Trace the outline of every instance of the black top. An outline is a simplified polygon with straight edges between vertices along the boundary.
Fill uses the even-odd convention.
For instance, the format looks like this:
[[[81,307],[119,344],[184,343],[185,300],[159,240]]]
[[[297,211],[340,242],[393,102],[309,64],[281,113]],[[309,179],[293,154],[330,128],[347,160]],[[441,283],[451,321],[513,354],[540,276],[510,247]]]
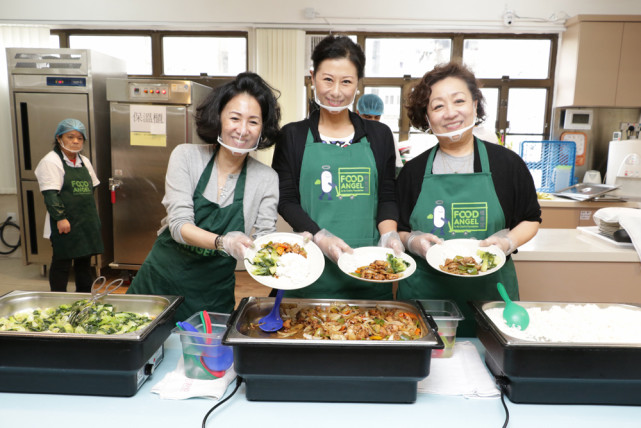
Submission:
[[[531,175],[526,165],[518,154],[500,145],[484,142],[477,139],[480,143],[484,143],[488,154],[490,169],[495,190],[504,213],[507,228],[512,229],[523,221],[536,221],[541,222],[541,211],[538,201],[535,186]],[[430,152],[439,146],[435,146],[406,163],[399,174],[397,181],[397,195],[399,206],[399,216],[398,231],[411,231],[410,224],[410,217],[417,201],[421,190],[428,157]],[[477,145],[474,144],[474,172],[481,172],[481,167]]]
[[[318,129],[320,111],[314,111],[308,119],[284,125],[280,133],[275,148],[272,167],[279,174],[279,197],[278,212],[292,227],[297,232],[307,231],[314,234],[321,229],[301,207],[299,187],[301,168],[308,131],[310,128],[316,143],[322,144]],[[386,125],[376,121],[363,119],[353,112],[348,112],[355,131],[353,144],[357,144],[364,135],[369,142],[375,161],[378,174],[378,201],[377,224],[384,220],[398,220],[398,209],[396,201],[394,180],[395,174],[395,148],[392,132]]]

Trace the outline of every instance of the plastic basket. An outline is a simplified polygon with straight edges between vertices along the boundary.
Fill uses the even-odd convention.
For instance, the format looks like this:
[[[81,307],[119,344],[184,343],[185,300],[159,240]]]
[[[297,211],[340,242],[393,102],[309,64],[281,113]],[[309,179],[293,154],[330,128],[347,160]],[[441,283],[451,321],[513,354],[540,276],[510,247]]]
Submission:
[[[522,141],[520,148],[520,155],[526,164],[534,180],[536,190],[542,192],[554,192],[571,185],[575,184],[575,174],[576,146],[574,142],[568,141]]]

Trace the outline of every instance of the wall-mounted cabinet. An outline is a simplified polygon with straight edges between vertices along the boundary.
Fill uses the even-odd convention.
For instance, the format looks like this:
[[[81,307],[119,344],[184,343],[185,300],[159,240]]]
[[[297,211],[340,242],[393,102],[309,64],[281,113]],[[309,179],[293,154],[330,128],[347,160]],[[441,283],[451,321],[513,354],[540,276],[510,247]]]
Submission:
[[[556,82],[556,97],[555,106],[635,107],[641,107],[641,56],[639,50],[641,43],[641,16],[602,16],[580,15],[568,20],[566,25],[567,29],[562,38],[559,59],[559,70]]]

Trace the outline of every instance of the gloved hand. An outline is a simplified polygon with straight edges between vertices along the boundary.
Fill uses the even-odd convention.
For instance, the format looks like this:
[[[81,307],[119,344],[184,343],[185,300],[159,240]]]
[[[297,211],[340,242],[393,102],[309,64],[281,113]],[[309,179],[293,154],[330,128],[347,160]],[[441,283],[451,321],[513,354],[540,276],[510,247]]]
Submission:
[[[444,240],[430,233],[425,233],[421,231],[412,231],[407,241],[407,246],[408,250],[417,255],[423,258],[426,258],[426,254],[430,247],[436,244],[440,244],[444,242]]]
[[[242,232],[238,231],[234,231],[224,234],[222,239],[224,251],[239,261],[243,260],[247,249],[254,246],[252,239],[246,235]]]
[[[314,235],[314,242],[322,251],[324,255],[335,263],[344,252],[352,253],[353,249],[342,240],[334,235],[326,229],[322,229]]]
[[[297,233],[297,234],[303,238],[303,244],[305,244],[311,241],[313,241],[314,237],[310,232],[304,231],[305,232]]]
[[[501,249],[505,254],[506,256],[510,254],[516,250],[516,243],[510,238],[508,229],[504,229],[497,232],[485,239],[480,242],[478,246],[485,247],[492,245],[495,245]]]
[[[381,235],[380,239],[378,243],[378,246],[384,247],[392,249],[397,257],[400,253],[404,252],[405,248],[397,231],[392,231]]]

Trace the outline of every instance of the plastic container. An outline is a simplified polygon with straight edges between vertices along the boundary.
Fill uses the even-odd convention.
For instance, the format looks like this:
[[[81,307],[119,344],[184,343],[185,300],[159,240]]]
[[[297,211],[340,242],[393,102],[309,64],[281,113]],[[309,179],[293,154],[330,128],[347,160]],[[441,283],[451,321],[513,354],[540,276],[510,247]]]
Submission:
[[[448,300],[419,300],[419,301],[427,313],[432,316],[438,327],[438,333],[442,340],[445,346],[443,349],[436,349],[432,350],[432,358],[450,358],[453,354],[453,350],[456,338],[456,333],[459,321],[463,321],[464,317],[460,310],[454,301]]]
[[[523,141],[520,146],[520,155],[526,164],[533,178],[535,185],[537,191],[551,193],[563,187],[556,186],[556,182],[567,184],[566,187],[576,184],[575,179],[576,145],[574,141]],[[558,166],[568,167],[561,170],[560,175],[562,176],[557,179]]]
[[[176,326],[171,332],[180,335],[183,352],[185,374],[188,378],[209,380],[221,377],[233,362],[233,348],[222,344],[221,340],[227,328],[228,314],[208,312],[212,323],[212,334],[207,334],[201,320],[199,311],[184,321],[195,327],[199,332],[184,331]]]

